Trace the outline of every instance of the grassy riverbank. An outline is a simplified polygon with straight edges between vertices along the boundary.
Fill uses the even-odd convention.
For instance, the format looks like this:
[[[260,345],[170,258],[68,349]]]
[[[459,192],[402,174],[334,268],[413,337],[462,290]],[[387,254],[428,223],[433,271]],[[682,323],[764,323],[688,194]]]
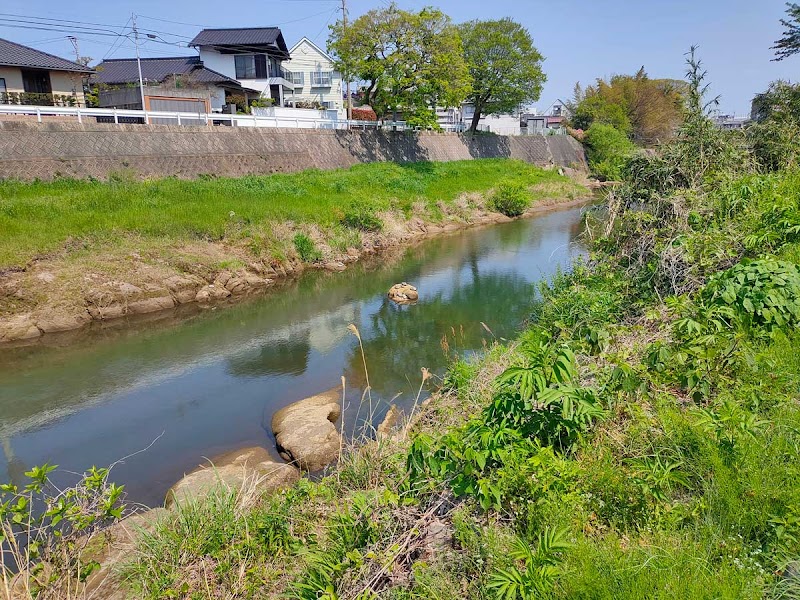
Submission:
[[[260,289],[281,277],[310,265],[339,270],[365,252],[401,245],[426,235],[513,216],[540,205],[566,202],[589,195],[588,188],[557,173],[514,160],[489,159],[443,163],[366,164],[340,171],[315,171],[234,179],[216,178],[195,180],[111,181],[0,182],[0,342],[33,339],[45,333],[79,328],[91,321],[156,311],[187,302],[215,300]]]
[[[439,395],[425,407],[410,431],[346,451],[336,470],[319,482],[304,481],[286,492],[265,496],[252,489],[220,494],[167,515],[151,534],[145,534],[125,572],[137,598],[239,597],[448,599],[475,598],[793,598],[800,590],[795,561],[800,551],[800,466],[800,363],[795,349],[800,346],[800,173],[732,176],[688,195],[682,190],[641,201],[642,186],[630,208],[612,203],[613,228],[595,224],[593,262],[555,280],[532,306],[532,321],[514,343],[490,345],[483,357],[455,362]]]
[[[532,200],[576,194],[576,187],[557,174],[516,160],[490,159],[436,163],[371,163],[336,171],[306,171],[301,173],[237,178],[167,179],[148,181],[129,181],[117,178],[108,182],[64,180],[31,183],[0,181],[0,268],[22,266],[35,257],[57,253],[79,246],[85,248],[130,244],[132,237],[138,245],[203,241],[221,241],[248,246],[255,256],[268,256],[280,240],[275,228],[290,222],[298,227],[315,225],[340,236],[351,212],[395,212],[407,218],[414,214],[432,221],[443,220],[447,207],[466,194],[484,194],[506,179],[532,188]]]

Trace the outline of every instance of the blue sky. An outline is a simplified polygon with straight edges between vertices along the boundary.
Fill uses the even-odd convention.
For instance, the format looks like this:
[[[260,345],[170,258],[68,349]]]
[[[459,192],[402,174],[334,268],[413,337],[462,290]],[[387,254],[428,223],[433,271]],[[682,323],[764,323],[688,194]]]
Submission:
[[[544,108],[557,99],[570,97],[575,82],[591,83],[594,79],[620,73],[633,73],[643,65],[652,77],[682,78],[684,70],[683,55],[692,44],[700,45],[700,56],[709,72],[713,93],[721,95],[721,108],[724,112],[746,114],[753,94],[764,89],[769,82],[778,78],[795,80],[800,69],[800,55],[778,63],[772,62],[771,43],[781,35],[779,20],[784,14],[784,0],[553,0],[546,2],[503,0],[441,0],[437,2],[399,0],[400,7],[414,9],[433,3],[457,22],[510,16],[528,28],[546,60],[544,66],[548,79],[538,106]],[[123,0],[108,2],[73,0],[67,3],[50,0],[3,0],[0,36],[63,56],[75,55],[65,33],[22,28],[33,26],[22,22],[10,27],[6,20],[42,17],[97,23],[105,30],[122,31],[132,11],[138,13],[140,27],[159,31],[161,38],[178,44],[192,37],[200,27],[280,26],[289,46],[305,35],[324,46],[328,24],[337,18],[337,0],[254,0],[227,4],[216,0]],[[95,58],[133,56],[132,42],[113,36],[78,34],[82,54]],[[142,56],[157,56],[191,54],[192,50],[149,40],[144,46]],[[386,5],[386,0],[348,0],[351,19],[376,6]]]

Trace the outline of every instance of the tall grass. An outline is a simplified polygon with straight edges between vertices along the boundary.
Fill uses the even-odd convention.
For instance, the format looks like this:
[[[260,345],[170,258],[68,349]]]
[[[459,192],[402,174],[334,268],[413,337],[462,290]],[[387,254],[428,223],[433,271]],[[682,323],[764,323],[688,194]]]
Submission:
[[[348,206],[355,201],[365,203],[376,211],[395,209],[410,215],[414,202],[422,201],[435,211],[437,201],[450,202],[463,193],[488,191],[502,178],[529,185],[567,182],[563,177],[516,160],[487,159],[441,163],[378,163],[358,165],[346,170],[329,171],[311,170],[293,174],[188,180],[172,178],[140,182],[117,178],[107,182],[65,179],[47,182],[0,181],[0,268],[24,264],[35,256],[58,251],[64,247],[97,243],[110,243],[124,235],[181,240],[224,240],[256,237],[268,230],[269,223],[288,221],[333,226],[341,221]]]

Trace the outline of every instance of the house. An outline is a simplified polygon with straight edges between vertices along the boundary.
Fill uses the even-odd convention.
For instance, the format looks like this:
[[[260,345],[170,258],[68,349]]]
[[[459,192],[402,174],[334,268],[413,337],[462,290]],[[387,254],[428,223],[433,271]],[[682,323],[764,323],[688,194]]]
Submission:
[[[0,38],[0,104],[7,104],[80,106],[84,104],[83,79],[94,71],[91,68],[69,60]]]
[[[145,110],[206,113],[222,111],[232,96],[259,97],[260,91],[245,88],[236,80],[206,67],[198,56],[181,57],[148,58],[140,60],[144,92]],[[142,94],[139,88],[139,73],[137,59],[133,58],[103,60],[96,68],[97,72],[91,81],[99,85],[98,99],[100,107],[142,110]]]
[[[289,60],[289,53],[280,29],[276,27],[253,28],[203,29],[188,45],[199,49],[199,58],[207,68],[237,81],[244,87],[258,91],[262,98],[271,99],[276,106],[284,106],[286,96],[294,90],[294,84],[285,78],[282,63]]]
[[[340,73],[334,69],[333,60],[329,55],[306,37],[304,37],[289,50],[290,60],[283,63],[285,76],[294,86],[292,91],[286,100],[288,104],[298,107],[320,107],[339,110],[343,108],[342,78]]]

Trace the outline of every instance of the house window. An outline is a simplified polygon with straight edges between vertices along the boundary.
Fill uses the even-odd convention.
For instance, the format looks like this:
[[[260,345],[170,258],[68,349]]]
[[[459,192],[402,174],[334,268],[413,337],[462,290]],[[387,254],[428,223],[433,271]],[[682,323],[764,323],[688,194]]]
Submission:
[[[332,72],[311,72],[311,87],[331,87],[331,80]]]
[[[258,55],[237,55],[234,57],[235,61],[235,71],[237,79],[268,79],[267,56],[259,53]]]
[[[6,85],[5,78],[0,78],[0,94],[5,94],[7,91]]]
[[[304,72],[294,72],[286,70],[282,70],[282,77],[293,84],[303,87],[304,83]]]

